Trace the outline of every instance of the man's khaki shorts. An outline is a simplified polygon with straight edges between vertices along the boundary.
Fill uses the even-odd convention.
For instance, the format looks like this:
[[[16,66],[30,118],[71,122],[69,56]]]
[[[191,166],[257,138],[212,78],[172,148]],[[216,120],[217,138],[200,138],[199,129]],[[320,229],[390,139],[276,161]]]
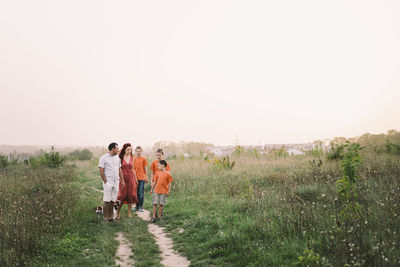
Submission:
[[[167,200],[167,198],[165,194],[163,194],[153,193],[153,205],[157,205],[158,204],[164,206],[166,204]]]

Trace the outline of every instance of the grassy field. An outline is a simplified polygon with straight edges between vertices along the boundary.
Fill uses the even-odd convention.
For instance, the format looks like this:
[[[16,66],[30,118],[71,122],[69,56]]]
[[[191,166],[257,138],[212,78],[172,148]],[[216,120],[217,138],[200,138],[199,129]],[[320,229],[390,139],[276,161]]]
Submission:
[[[343,266],[347,264],[351,266],[391,266],[400,264],[399,226],[400,184],[400,157],[391,155],[367,153],[361,156],[363,162],[359,169],[360,177],[355,186],[356,197],[354,201],[361,206],[355,211],[346,211],[350,215],[344,218],[341,212],[346,204],[338,193],[337,182],[342,176],[340,161],[328,161],[322,156],[309,156],[276,157],[270,156],[242,155],[235,158],[236,164],[231,171],[216,169],[212,163],[198,159],[170,160],[174,180],[171,196],[165,210],[165,221],[161,223],[170,230],[179,250],[191,260],[193,266],[215,265],[220,266],[283,266],[304,265]],[[176,232],[176,228],[185,228],[184,233]]]
[[[102,194],[95,189],[102,189],[102,184],[99,175],[96,160],[89,162],[77,162],[80,173],[78,178],[73,184],[81,190],[81,194],[80,199],[70,221],[63,229],[61,235],[47,248],[37,266],[113,266],[118,243],[115,239],[117,232],[122,232],[127,240],[132,243],[132,249],[136,266],[160,266],[160,261],[159,250],[152,237],[147,231],[147,222],[143,221],[136,216],[128,219],[126,212],[127,206],[125,205],[122,211],[122,220],[118,223],[105,224],[98,221],[97,216],[94,211],[94,207],[102,204]]]
[[[2,205],[1,221],[10,218],[6,222],[8,227],[0,227],[5,241],[13,242],[8,245],[2,242],[0,258],[2,266],[113,266],[116,251],[119,244],[115,239],[117,232],[123,232],[126,239],[132,243],[132,249],[136,266],[160,266],[159,250],[151,234],[147,232],[147,223],[135,216],[129,220],[126,216],[126,205],[123,210],[121,223],[105,224],[98,220],[93,208],[102,204],[102,194],[93,188],[101,189],[102,185],[98,174],[97,161],[85,162],[75,162],[78,166],[74,168],[70,167],[51,170],[45,168],[41,170],[36,169],[30,170],[25,166],[11,167],[1,170],[4,177],[0,180],[2,186],[7,185],[12,191],[3,190],[1,195]],[[44,182],[51,177],[53,187],[47,186],[48,194],[39,199],[43,209],[32,208],[32,212],[36,212],[40,221],[39,225],[31,221],[36,218],[30,214],[25,215],[17,209],[12,213],[14,206],[29,209],[30,205],[35,204],[34,200],[17,189],[24,184],[25,191],[44,187]],[[29,175],[21,175],[21,171],[26,174],[27,170],[36,174],[37,179],[26,184],[26,180]],[[40,216],[50,212],[57,215],[46,220]],[[63,174],[68,182],[64,184],[58,178]],[[16,198],[21,199],[18,205],[10,206]],[[18,224],[18,228],[13,230],[12,218]],[[50,222],[61,215],[65,216],[57,221]],[[26,237],[22,234],[30,232],[36,233]],[[17,181],[11,182],[10,179],[19,177]],[[33,238],[35,242],[34,246],[29,244]],[[26,218],[24,221],[17,219],[21,217]],[[13,239],[19,246],[15,246]],[[10,172],[16,176],[10,176]],[[37,198],[42,194],[36,194]],[[53,197],[47,201],[49,196]]]
[[[314,151],[306,155],[288,156],[284,153],[264,155],[251,151],[241,151],[230,158],[236,165],[223,165],[210,157],[175,157],[168,160],[174,180],[162,222],[157,222],[166,228],[174,240],[175,249],[187,257],[194,266],[400,266],[399,208],[400,204],[400,155],[380,151],[375,148],[362,150],[360,155],[361,163],[357,164],[357,156],[347,151],[347,157],[328,156],[320,151]],[[101,184],[96,161],[74,161],[75,166],[56,169],[21,166],[11,166],[0,169],[0,196],[1,266],[113,266],[118,243],[115,239],[117,232],[122,232],[131,243],[136,266],[160,266],[160,252],[152,236],[147,230],[147,223],[135,216],[128,220],[126,213],[127,206],[123,207],[121,223],[107,224],[99,223],[93,208],[102,204]],[[151,197],[148,193],[150,185],[146,185],[145,208],[151,210]]]

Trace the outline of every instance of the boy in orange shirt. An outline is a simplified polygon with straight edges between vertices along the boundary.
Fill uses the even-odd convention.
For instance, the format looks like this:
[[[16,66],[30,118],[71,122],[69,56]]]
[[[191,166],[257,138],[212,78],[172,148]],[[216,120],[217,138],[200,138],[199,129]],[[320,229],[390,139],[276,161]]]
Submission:
[[[164,154],[162,149],[157,149],[156,153],[157,159],[153,161],[150,168],[153,174],[151,182],[151,186],[153,186],[154,182],[154,178],[155,174],[159,171],[158,165],[161,160],[163,160],[163,158]],[[166,170],[166,171],[170,172],[170,167],[167,163]]]
[[[171,188],[171,182],[174,182],[170,173],[166,171],[167,163],[165,160],[161,160],[158,165],[159,171],[155,174],[154,179],[154,183],[152,186],[150,193],[151,194],[154,188],[153,199],[153,215],[150,222],[154,223],[156,220],[157,205],[159,205],[159,220],[162,220],[163,208],[166,203],[166,199],[169,195]]]
[[[137,189],[137,194],[138,202],[135,207],[134,211],[138,211],[143,212],[142,206],[143,208],[144,194],[144,184],[148,182],[146,169],[148,165],[147,161],[145,157],[141,156],[142,150],[141,146],[137,146],[135,150],[136,154],[134,158],[134,168],[138,182]]]

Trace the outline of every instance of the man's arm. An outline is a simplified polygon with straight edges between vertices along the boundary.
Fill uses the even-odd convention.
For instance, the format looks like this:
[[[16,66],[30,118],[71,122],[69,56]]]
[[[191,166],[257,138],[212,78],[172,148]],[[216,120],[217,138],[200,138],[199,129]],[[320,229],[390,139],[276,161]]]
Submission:
[[[104,173],[104,168],[99,167],[99,170],[101,178],[105,184],[106,182],[107,184],[107,180]]]

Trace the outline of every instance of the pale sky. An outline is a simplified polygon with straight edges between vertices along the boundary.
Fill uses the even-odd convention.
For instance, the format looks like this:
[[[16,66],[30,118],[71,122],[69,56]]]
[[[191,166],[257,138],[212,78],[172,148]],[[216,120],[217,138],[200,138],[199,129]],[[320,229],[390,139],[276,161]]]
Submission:
[[[204,1],[104,1],[66,0],[32,1],[0,0],[0,144],[25,145],[107,145],[112,141],[148,146],[160,140],[209,142],[219,145],[241,144],[290,143],[305,142],[337,136],[353,137],[365,133],[379,133],[400,127],[400,0],[354,1],[303,1],[299,0],[253,1]]]

